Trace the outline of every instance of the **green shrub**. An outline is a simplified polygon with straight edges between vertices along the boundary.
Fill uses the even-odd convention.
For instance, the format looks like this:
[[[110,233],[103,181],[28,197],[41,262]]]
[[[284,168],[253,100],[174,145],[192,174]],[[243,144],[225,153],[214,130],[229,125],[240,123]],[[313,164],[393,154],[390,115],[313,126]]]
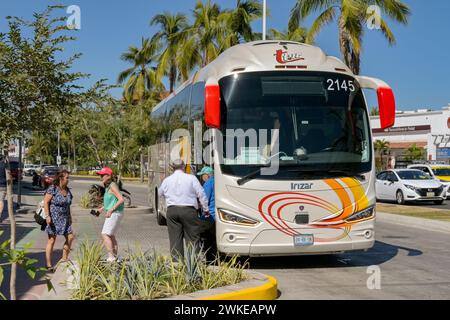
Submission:
[[[199,254],[191,248],[187,248],[184,260],[179,263],[175,263],[169,258],[154,251],[128,250],[122,262],[110,263],[102,260],[103,250],[99,243],[84,241],[80,246],[77,252],[77,257],[79,264],[79,286],[72,292],[72,299],[83,300],[148,300],[168,297],[174,295],[186,294],[201,290],[214,288],[238,283],[246,279],[244,270],[248,267],[247,263],[241,264],[235,256],[223,261],[218,258],[215,262],[216,266],[207,265],[203,252]]]
[[[89,209],[90,207],[90,198],[89,194],[87,194],[83,195],[80,199],[80,206],[85,209]]]

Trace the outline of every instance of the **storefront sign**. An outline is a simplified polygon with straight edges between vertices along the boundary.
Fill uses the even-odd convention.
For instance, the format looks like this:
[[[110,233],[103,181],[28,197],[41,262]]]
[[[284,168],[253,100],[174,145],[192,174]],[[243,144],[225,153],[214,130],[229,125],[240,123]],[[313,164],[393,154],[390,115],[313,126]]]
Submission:
[[[437,154],[437,159],[446,159],[450,158],[450,148],[438,148],[437,151],[436,156]]]
[[[426,131],[430,132],[431,130],[431,126],[429,125],[422,125],[418,126],[409,126],[399,127],[395,127],[384,129],[373,129],[373,133],[375,134],[386,133],[405,133],[409,132]]]
[[[441,134],[443,135],[432,135],[432,136],[434,140],[434,144],[435,146],[439,146],[443,148],[450,146],[450,134],[444,134],[446,135]]]

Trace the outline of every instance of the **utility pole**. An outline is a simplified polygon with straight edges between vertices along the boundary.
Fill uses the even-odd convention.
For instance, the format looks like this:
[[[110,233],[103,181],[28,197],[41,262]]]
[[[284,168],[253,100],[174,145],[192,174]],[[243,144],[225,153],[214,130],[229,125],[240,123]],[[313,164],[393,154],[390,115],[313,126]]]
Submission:
[[[22,161],[22,134],[19,139],[19,161],[18,176],[18,180],[17,184],[18,192],[17,205],[19,209],[21,206],[21,178],[23,173],[22,166],[23,166]]]
[[[57,145],[58,143],[57,147],[58,149],[57,162],[58,168],[61,164],[60,149],[60,131],[58,128],[57,135]]]
[[[266,40],[266,15],[267,9],[266,0],[263,0],[263,28],[262,39],[265,40]]]

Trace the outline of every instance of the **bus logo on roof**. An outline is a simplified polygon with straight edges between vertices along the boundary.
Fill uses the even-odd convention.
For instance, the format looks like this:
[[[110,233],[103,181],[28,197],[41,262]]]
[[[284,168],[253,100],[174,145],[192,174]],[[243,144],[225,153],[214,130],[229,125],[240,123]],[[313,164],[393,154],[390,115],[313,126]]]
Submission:
[[[300,53],[290,53],[287,51],[283,51],[282,49],[278,49],[280,50],[277,50],[275,55],[276,57],[276,61],[281,64],[284,64],[296,61],[304,60]]]

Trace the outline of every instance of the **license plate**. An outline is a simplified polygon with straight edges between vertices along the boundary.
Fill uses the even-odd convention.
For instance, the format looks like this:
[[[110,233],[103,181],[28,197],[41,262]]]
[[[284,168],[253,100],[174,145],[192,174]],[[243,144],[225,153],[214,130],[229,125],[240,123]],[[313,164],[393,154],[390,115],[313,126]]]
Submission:
[[[435,193],[433,192],[427,192],[427,197],[434,197],[435,195]]]
[[[310,234],[304,234],[300,235],[295,235],[294,238],[294,246],[309,246],[314,244],[314,235]]]

